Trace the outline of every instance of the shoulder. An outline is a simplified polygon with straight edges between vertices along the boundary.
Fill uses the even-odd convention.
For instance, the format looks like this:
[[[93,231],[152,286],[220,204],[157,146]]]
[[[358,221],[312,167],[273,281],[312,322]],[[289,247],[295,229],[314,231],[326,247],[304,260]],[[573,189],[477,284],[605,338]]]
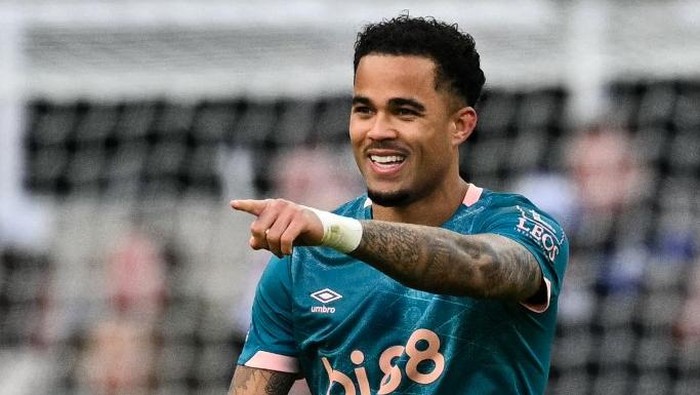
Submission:
[[[482,195],[482,200],[487,206],[495,208],[500,207],[514,207],[519,205],[536,208],[535,204],[531,202],[528,198],[518,193],[500,192],[484,189]]]
[[[271,285],[279,285],[287,281],[290,276],[289,265],[290,257],[286,256],[281,258],[275,256],[271,256],[267,263],[259,282]]]
[[[543,210],[525,196],[516,193],[496,192],[488,190],[484,190],[482,201],[485,209],[483,213],[487,216],[499,217],[506,216],[512,216],[518,218],[541,220],[555,228],[561,229],[561,226],[555,218],[547,212]]]
[[[563,227],[553,216],[541,209],[526,197],[515,193],[485,191],[480,202],[483,206],[480,223],[482,232],[497,233],[518,240],[528,240],[534,244],[544,248],[551,261],[555,258],[560,250],[568,250],[568,241]]]

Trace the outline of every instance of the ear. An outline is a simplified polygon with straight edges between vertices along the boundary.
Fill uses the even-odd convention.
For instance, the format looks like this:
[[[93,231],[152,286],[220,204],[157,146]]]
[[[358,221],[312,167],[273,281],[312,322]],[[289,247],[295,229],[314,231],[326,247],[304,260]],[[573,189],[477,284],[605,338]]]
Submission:
[[[477,114],[473,107],[469,106],[461,108],[455,112],[453,120],[453,136],[452,134],[453,143],[457,146],[467,140],[476,127],[477,121]]]

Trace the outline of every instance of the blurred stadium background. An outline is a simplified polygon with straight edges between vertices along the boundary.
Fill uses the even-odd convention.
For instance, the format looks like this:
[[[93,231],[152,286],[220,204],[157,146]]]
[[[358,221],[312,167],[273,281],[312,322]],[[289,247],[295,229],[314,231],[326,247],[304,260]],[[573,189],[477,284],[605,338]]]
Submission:
[[[285,195],[324,207],[357,190],[355,168],[348,156],[346,129],[352,73],[351,58],[355,33],[364,23],[396,15],[404,10],[454,21],[475,35],[487,77],[487,91],[479,108],[480,128],[464,148],[463,173],[481,187],[525,192],[564,222],[572,242],[571,261],[562,303],[548,394],[698,394],[700,388],[700,1],[513,0],[481,1],[177,1],[0,0],[0,394],[225,394],[244,333],[251,289],[267,256],[247,251],[247,217],[230,212],[226,204],[231,197]]]

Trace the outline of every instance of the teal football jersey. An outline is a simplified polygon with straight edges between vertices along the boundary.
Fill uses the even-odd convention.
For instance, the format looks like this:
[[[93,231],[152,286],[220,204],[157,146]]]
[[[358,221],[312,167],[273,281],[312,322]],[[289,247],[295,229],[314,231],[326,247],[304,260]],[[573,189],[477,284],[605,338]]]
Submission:
[[[568,242],[560,224],[520,195],[494,192],[471,186],[463,204],[442,227],[463,234],[494,233],[516,240],[533,253],[539,263],[547,283],[549,299],[546,305],[534,306],[497,300],[434,294],[409,288],[362,262],[326,247],[296,247],[291,256],[270,260],[258,286],[252,310],[252,322],[238,364],[274,370],[299,373],[305,377],[314,394],[543,394],[547,382],[552,344],[555,332],[557,302],[568,258]],[[371,219],[371,204],[365,195],[336,209],[337,214],[360,219]]]

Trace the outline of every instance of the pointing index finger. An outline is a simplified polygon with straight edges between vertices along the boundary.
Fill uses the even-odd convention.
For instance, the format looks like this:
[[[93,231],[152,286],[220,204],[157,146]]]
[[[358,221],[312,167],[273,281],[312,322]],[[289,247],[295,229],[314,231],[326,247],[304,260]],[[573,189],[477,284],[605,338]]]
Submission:
[[[266,205],[266,203],[264,200],[242,199],[237,200],[231,200],[230,205],[233,209],[246,212],[257,216],[262,212]]]

